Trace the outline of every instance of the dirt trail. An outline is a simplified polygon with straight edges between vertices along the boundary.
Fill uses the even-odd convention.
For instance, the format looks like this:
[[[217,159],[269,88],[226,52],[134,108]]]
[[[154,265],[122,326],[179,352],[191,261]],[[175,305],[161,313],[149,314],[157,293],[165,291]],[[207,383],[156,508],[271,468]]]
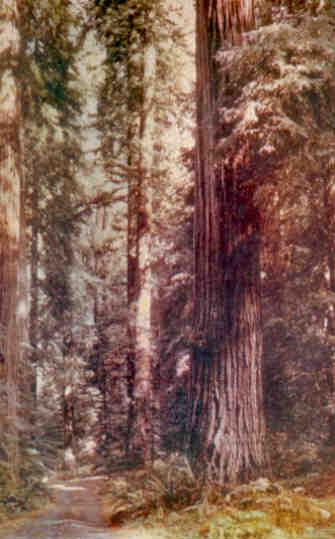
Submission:
[[[61,482],[55,482],[50,486],[54,503],[45,513],[36,518],[26,520],[20,527],[8,532],[4,535],[0,534],[0,539],[116,539],[121,537],[125,538],[124,533],[114,532],[105,527],[101,512],[101,502],[99,494],[105,478],[91,478]]]

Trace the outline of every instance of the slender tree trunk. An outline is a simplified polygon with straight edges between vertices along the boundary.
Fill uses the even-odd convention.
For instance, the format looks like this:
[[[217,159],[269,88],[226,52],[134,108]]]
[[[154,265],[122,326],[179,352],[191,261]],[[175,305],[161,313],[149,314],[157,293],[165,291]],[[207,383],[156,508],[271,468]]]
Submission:
[[[334,250],[335,246],[334,235],[335,227],[334,208],[334,204],[332,192],[333,184],[333,178],[332,171],[329,169],[329,175],[323,178],[323,213],[325,238],[326,252],[326,266],[328,274],[326,277],[326,286],[331,294],[335,295],[335,255]],[[329,361],[330,363],[327,370],[327,374],[329,389],[329,428],[328,443],[333,446],[335,439],[335,414],[334,410],[335,396],[335,346],[331,346]],[[333,303],[328,306],[327,321],[327,326],[326,331],[328,339],[334,343],[335,333],[335,311]]]
[[[97,383],[102,396],[102,399],[99,411],[99,431],[100,445],[103,451],[107,451],[110,432],[110,417],[108,417],[108,408],[107,403],[110,398],[107,387],[107,375],[105,362],[106,338],[102,329],[102,313],[105,312],[103,299],[96,289],[94,293],[93,314],[95,329],[97,337],[97,342],[94,346],[92,357],[93,363],[92,368],[96,374]],[[99,264],[97,248],[94,244],[93,265],[93,275],[99,276]],[[94,216],[94,226],[96,230],[100,230],[99,209],[96,209]]]
[[[20,404],[19,409],[20,421],[24,426],[24,432],[20,432],[20,441],[21,445],[25,444],[24,435],[27,434],[29,439],[32,434],[33,437],[33,426],[35,418],[36,408],[36,403],[35,392],[32,391],[32,380],[35,379],[35,371],[28,359],[29,355],[30,336],[29,333],[29,318],[30,314],[29,303],[30,292],[29,287],[29,266],[26,246],[27,244],[27,227],[25,210],[24,210],[27,197],[26,188],[26,183],[24,175],[22,173],[21,182],[21,191],[20,234],[19,257],[18,284],[18,297],[17,320],[19,340],[18,344],[19,348],[18,359],[18,384],[17,388],[18,400]],[[22,140],[22,152],[24,155],[24,143]]]
[[[154,46],[150,41],[144,44],[143,59],[143,79],[142,83],[143,93],[142,109],[139,130],[139,169],[141,177],[138,188],[137,226],[137,239],[136,248],[132,254],[131,261],[136,260],[137,266],[135,273],[137,277],[135,282],[136,290],[134,295],[133,310],[134,352],[135,362],[133,376],[133,412],[134,416],[131,437],[131,453],[140,463],[150,463],[154,457],[154,435],[153,431],[154,401],[154,364],[155,360],[154,341],[154,331],[152,319],[152,304],[153,286],[152,263],[152,214],[153,194],[152,175],[154,163],[154,142],[155,120],[154,110],[156,66],[156,51]]]
[[[111,335],[110,321],[106,315],[111,315],[114,310],[119,308],[111,300],[107,281],[105,290],[100,292],[95,302],[95,315],[98,344],[96,348],[96,364],[94,368],[96,372],[96,379],[102,398],[100,412],[100,430],[104,441],[102,449],[107,450],[108,465],[118,466],[125,461],[127,449],[127,440],[126,423],[128,419],[127,384],[127,367],[124,363],[125,360],[122,339],[117,344]],[[97,208],[96,228],[100,237],[105,241],[110,239],[111,228],[114,217],[112,207]],[[101,253],[101,242],[100,249],[95,251],[95,275],[100,276],[105,274],[111,266],[111,262],[106,254]],[[120,291],[121,301],[125,300],[124,291],[121,284]],[[119,319],[118,324],[122,323]]]
[[[128,417],[126,448],[127,459],[132,460],[131,447],[131,438],[133,433],[134,415],[134,394],[135,372],[135,365],[136,361],[135,350],[136,322],[136,301],[138,285],[138,234],[137,219],[139,202],[138,201],[138,193],[139,187],[137,178],[131,177],[128,181],[128,216],[127,221],[128,225],[127,236],[127,286],[128,308],[128,329],[127,374]],[[129,149],[129,160],[128,164],[131,164],[131,149]],[[129,141],[131,138],[131,133],[129,129]]]
[[[16,74],[19,60],[20,46],[20,37],[18,27],[18,9],[16,0],[3,0],[0,9],[0,48],[1,68],[0,91],[0,309],[1,353],[5,366],[4,370],[7,384],[7,397],[8,419],[10,428],[11,450],[11,459],[14,471],[16,467],[18,455],[17,432],[17,372],[20,350],[20,334],[17,313],[19,294],[20,225],[21,221],[21,159],[20,136],[21,118],[20,95]]]
[[[64,379],[63,402],[64,441],[64,466],[67,471],[75,475],[77,467],[76,456],[76,451],[75,447],[76,443],[75,430],[75,390],[76,392],[75,382],[74,345],[72,341],[72,332],[69,332],[64,339],[63,353],[64,363]]]
[[[135,409],[134,389],[135,385],[135,376],[136,354],[135,348],[136,336],[136,311],[137,293],[139,285],[138,258],[138,215],[140,186],[138,174],[129,176],[128,183],[127,214],[127,298],[128,314],[127,319],[128,323],[127,330],[128,343],[127,358],[127,388],[128,408],[126,442],[126,457],[129,462],[134,462],[134,457],[132,443],[134,429]],[[135,149],[138,143],[139,129],[139,122],[136,105],[135,101],[128,98],[127,109],[128,118],[127,135],[127,163],[130,168],[135,169],[138,165],[138,149]],[[127,58],[127,91],[130,96],[133,86],[138,87],[139,83],[138,78],[142,76],[138,74],[138,67],[134,64],[130,51]],[[129,27],[132,28],[133,20],[130,16],[129,23]],[[129,35],[128,48],[130,50],[131,43]]]
[[[216,144],[220,137],[218,126],[215,121],[218,94],[221,82],[215,64],[214,56],[219,45],[229,42],[239,46],[243,40],[243,32],[254,27],[254,1],[197,0],[197,170],[195,225],[195,321],[196,343],[191,372],[191,403],[192,411],[190,419],[191,449],[194,458],[206,472],[207,477],[219,481],[245,479],[257,473],[265,465],[264,446],[264,428],[261,363],[262,359],[262,338],[260,314],[259,215],[253,203],[253,193],[244,188],[237,172],[225,169],[222,163],[214,158]]]
[[[66,256],[67,268],[63,283],[66,287],[66,297],[67,305],[66,309],[62,308],[60,321],[62,321],[60,328],[63,333],[63,340],[62,344],[63,354],[63,370],[64,374],[63,387],[63,415],[64,437],[64,469],[74,475],[77,473],[77,450],[76,413],[78,402],[77,398],[78,384],[76,358],[75,323],[75,305],[73,301],[73,275],[75,260],[73,253],[73,238],[69,235],[68,242],[64,247],[64,252]]]
[[[37,397],[37,384],[36,375],[38,359],[38,351],[37,347],[38,343],[38,317],[39,313],[38,296],[38,266],[39,262],[38,241],[38,225],[37,225],[39,205],[38,179],[34,177],[34,184],[32,188],[31,201],[32,222],[31,229],[30,258],[30,305],[29,328],[29,340],[31,348],[30,360],[32,373],[31,380],[31,393],[36,403]]]

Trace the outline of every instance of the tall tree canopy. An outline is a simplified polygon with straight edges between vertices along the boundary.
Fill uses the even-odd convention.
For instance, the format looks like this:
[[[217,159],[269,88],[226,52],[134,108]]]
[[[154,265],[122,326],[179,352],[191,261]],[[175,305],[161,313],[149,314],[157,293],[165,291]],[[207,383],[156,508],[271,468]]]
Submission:
[[[64,0],[4,0],[0,9],[0,367],[0,486],[7,494],[19,482],[29,490],[33,471],[49,474],[60,467],[70,474],[138,467],[132,476],[156,484],[165,491],[162,497],[172,504],[177,478],[183,477],[181,504],[194,502],[201,494],[200,479],[226,484],[267,473],[268,449],[277,474],[310,469],[331,458],[335,434],[335,378],[334,135],[335,7],[329,1],[197,0],[187,31],[183,33],[185,7],[180,0],[86,0],[78,4]],[[187,451],[194,469],[175,451]],[[196,55],[190,42],[196,29]],[[191,90],[197,68],[195,100]],[[266,415],[268,442],[265,446]]]

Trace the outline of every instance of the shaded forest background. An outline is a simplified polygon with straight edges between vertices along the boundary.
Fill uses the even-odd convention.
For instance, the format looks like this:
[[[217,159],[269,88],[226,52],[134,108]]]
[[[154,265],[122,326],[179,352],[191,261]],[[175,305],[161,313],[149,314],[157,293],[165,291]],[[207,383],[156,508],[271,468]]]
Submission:
[[[252,324],[263,347],[259,382],[264,388],[264,404],[257,409],[266,429],[263,469],[257,473],[285,476],[313,471],[332,463],[335,432],[335,264],[334,238],[335,166],[335,84],[335,19],[333,2],[214,2],[198,1],[196,8],[177,1],[126,0],[71,3],[66,1],[4,0],[0,9],[0,208],[0,341],[1,397],[0,484],[6,493],[19,481],[29,490],[37,487],[43,475],[56,470],[73,474],[145,466],[180,455],[210,460],[215,452],[204,433],[211,414],[205,410],[205,387],[217,363],[218,348],[232,349],[232,334],[240,344]],[[261,317],[246,310],[246,326],[233,321],[243,289],[256,281],[256,303],[261,305]],[[218,479],[229,480],[254,473],[244,461],[238,469],[230,464]],[[198,167],[206,162],[212,199],[202,190]],[[210,84],[209,116],[201,119],[201,90]],[[200,44],[213,54],[205,70],[199,71]],[[236,258],[225,246],[246,238]],[[218,471],[215,457],[206,471],[212,479]],[[200,20],[206,36],[198,32],[201,12],[209,17]],[[233,406],[243,408],[241,393]],[[201,136],[206,153],[201,155]]]

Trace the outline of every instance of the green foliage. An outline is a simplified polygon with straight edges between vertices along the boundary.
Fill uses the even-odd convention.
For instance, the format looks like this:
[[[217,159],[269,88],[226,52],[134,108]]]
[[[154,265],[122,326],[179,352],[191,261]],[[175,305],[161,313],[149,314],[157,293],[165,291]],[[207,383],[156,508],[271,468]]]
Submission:
[[[177,94],[171,82],[171,73],[179,66],[174,47],[183,47],[183,38],[180,31],[162,2],[155,2],[151,0],[129,0],[122,2],[93,2],[92,8],[99,34],[106,45],[107,52],[106,69],[106,80],[100,92],[100,105],[99,109],[100,127],[104,135],[103,154],[108,165],[110,156],[120,158],[138,166],[139,153],[139,124],[143,108],[143,54],[145,46],[150,42],[154,43],[157,56],[157,76],[155,81],[156,93],[155,106],[158,128],[169,120],[167,112],[172,109],[171,96]],[[111,175],[117,178],[120,173],[117,167],[108,166]],[[158,169],[155,173],[159,185],[161,178]],[[186,99],[179,91],[179,100]]]
[[[104,35],[109,54],[109,61],[113,63],[117,62],[128,61],[129,57],[129,51],[136,49],[144,38],[147,39],[152,26],[150,23],[154,19],[157,3],[152,0],[127,0],[120,2],[111,1],[107,2],[105,1],[101,2],[96,0],[95,14],[100,28]]]
[[[152,467],[137,471],[131,471],[119,476],[112,477],[108,485],[104,503],[104,514],[107,521],[111,524],[149,515],[152,511],[174,511],[193,504],[200,497],[200,483],[196,480],[186,459],[173,454],[167,461],[156,461]]]
[[[100,89],[98,123],[102,136],[102,150],[103,164],[111,182],[117,185],[130,185],[133,201],[130,210],[133,222],[132,235],[136,227],[136,205],[139,201],[141,169],[141,128],[144,124],[147,111],[144,102],[146,89],[143,80],[143,62],[145,48],[150,41],[154,44],[157,60],[155,81],[151,81],[155,88],[154,109],[156,138],[154,165],[151,171],[151,184],[153,188],[154,209],[152,231],[153,272],[157,283],[153,311],[161,313],[161,334],[162,357],[170,357],[164,363],[162,376],[173,393],[176,389],[176,355],[181,353],[182,330],[190,314],[189,299],[191,286],[191,277],[189,271],[183,272],[183,266],[191,267],[192,224],[192,212],[191,203],[184,203],[191,190],[191,180],[185,181],[186,170],[182,177],[175,145],[172,151],[166,134],[177,117],[179,134],[186,125],[183,121],[192,101],[175,83],[184,67],[181,59],[185,54],[185,41],[182,35],[180,24],[176,24],[177,6],[176,13],[169,12],[165,3],[160,1],[127,0],[122,2],[110,1],[92,1],[92,12],[100,38],[106,46],[105,80]],[[166,447],[181,447],[183,439],[183,424],[177,422],[185,413],[184,378],[178,380],[177,397],[167,392],[167,402],[163,405],[165,417],[169,416],[170,425],[163,442]],[[120,348],[129,349],[129,340],[120,329],[116,333],[115,345],[110,339],[111,328],[107,339],[101,339],[101,349],[111,346],[119,352]],[[182,311],[183,324],[178,324],[171,314],[171,310]],[[114,293],[113,300],[114,312],[121,312]],[[108,316],[106,311],[98,318],[101,327]],[[128,231],[120,230],[118,238],[125,238]],[[112,254],[115,268],[120,256]],[[100,265],[109,263],[106,258],[100,258]],[[181,176],[178,186],[176,181],[177,174]],[[171,129],[171,139],[175,136],[175,130]],[[125,300],[127,291],[119,297]],[[125,303],[121,314],[127,312]],[[123,214],[123,222],[127,221],[127,215]]]
[[[161,531],[166,538],[211,539],[304,539],[310,537],[333,538],[335,526],[334,504],[332,498],[324,500],[318,499],[308,496],[302,486],[289,489],[284,484],[274,483],[264,478],[251,483],[231,489],[225,494],[212,487],[201,501],[190,507],[177,511],[158,510],[150,515],[144,522],[149,537],[151,530],[158,536]],[[323,481],[325,477],[318,476],[318,481]]]
[[[299,148],[309,154],[306,143],[313,144],[322,129],[324,135],[310,157],[315,166],[322,149],[327,150],[322,143],[327,138],[333,136],[334,120],[332,101],[333,86],[331,82],[335,59],[332,36],[333,22],[331,18],[320,17],[316,19],[306,16],[297,20],[296,25],[285,23],[271,25],[251,34],[247,46],[218,53],[218,60],[222,69],[223,84],[220,101],[220,118],[223,130],[223,136],[216,151],[223,153],[226,165],[248,172],[260,181],[264,181],[268,178],[263,173],[273,172],[284,164],[289,165],[288,157],[295,156]]]
[[[331,435],[333,392],[334,327],[333,323],[334,295],[333,269],[334,191],[333,151],[335,139],[334,76],[335,68],[334,13],[312,17],[303,10],[297,14],[251,33],[245,46],[218,52],[223,82],[219,98],[220,134],[217,151],[227,170],[240,180],[240,188],[247,195],[253,192],[262,216],[263,236],[262,265],[266,387],[266,401],[270,428],[278,433],[278,442],[283,430],[289,432],[282,463],[295,453],[296,469],[316,466],[320,457],[319,450]],[[305,450],[311,441],[314,450]]]
[[[69,30],[74,27],[77,22],[67,3],[62,0],[55,2],[49,1],[45,2],[26,0],[23,5],[24,14],[22,32],[25,44],[25,55],[23,62],[25,81],[29,83],[25,86],[26,108],[30,109],[36,120],[36,122],[41,113],[41,104],[47,104],[63,113],[63,118],[77,110],[80,102],[79,92],[72,87],[69,92],[69,85],[75,78],[75,73],[73,69],[73,59],[78,43],[73,31],[70,39]]]
[[[75,230],[74,217],[79,198],[79,192],[75,177],[81,161],[80,146],[74,124],[80,109],[81,100],[80,93],[74,83],[75,77],[75,56],[80,36],[76,35],[74,27],[77,22],[67,2],[35,2],[26,3],[26,19],[25,30],[26,52],[25,60],[26,70],[24,74],[27,82],[25,95],[26,131],[26,162],[28,186],[28,205],[27,210],[28,224],[32,225],[44,247],[39,254],[39,261],[46,277],[40,284],[46,298],[50,297],[50,307],[55,318],[59,318],[69,309],[70,297],[68,280],[72,254],[70,239]],[[38,207],[32,209],[34,204]]]
[[[42,482],[42,477],[44,473],[44,468],[39,453],[34,449],[25,447],[22,451],[20,458],[20,474],[18,478],[13,477],[12,471],[7,460],[0,460],[0,521],[5,520],[9,517],[16,516],[24,512],[33,510],[38,508],[44,504],[47,494]]]
[[[67,331],[73,297],[70,282],[73,257],[72,237],[78,230],[76,215],[81,194],[76,177],[81,163],[81,144],[76,123],[81,111],[81,93],[77,83],[76,63],[78,50],[82,41],[84,24],[80,24],[75,11],[66,0],[53,1],[27,0],[23,3],[22,34],[23,38],[22,71],[20,75],[24,81],[23,87],[25,195],[26,241],[26,250],[33,279],[31,293],[36,310],[30,323],[33,328],[32,357],[34,364],[32,376],[36,376],[37,370],[45,376],[53,369],[48,395],[40,393],[41,400],[47,399],[47,406],[40,402],[37,410],[33,397],[27,408],[27,422],[26,429],[30,430],[31,440],[27,432],[23,437],[22,445],[37,448],[41,451],[40,460],[48,467],[54,466],[59,455],[59,444],[63,444],[63,434],[60,428],[62,418],[61,381],[62,342]],[[24,458],[22,464],[28,480],[34,476],[41,478],[34,468],[29,468],[31,459]],[[54,381],[56,371],[59,379]]]

